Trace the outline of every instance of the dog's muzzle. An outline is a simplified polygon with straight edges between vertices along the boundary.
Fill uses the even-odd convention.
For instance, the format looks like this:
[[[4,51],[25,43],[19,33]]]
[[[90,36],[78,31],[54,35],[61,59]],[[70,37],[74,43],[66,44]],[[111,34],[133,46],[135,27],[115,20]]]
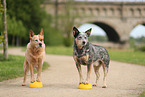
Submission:
[[[42,47],[42,43],[39,43],[39,47]]]
[[[82,43],[84,46],[86,42],[84,41]]]

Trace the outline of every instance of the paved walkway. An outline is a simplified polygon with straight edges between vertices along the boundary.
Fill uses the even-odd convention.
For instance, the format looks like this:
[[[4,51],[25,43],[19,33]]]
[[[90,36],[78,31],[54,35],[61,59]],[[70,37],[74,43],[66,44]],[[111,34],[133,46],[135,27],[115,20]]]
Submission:
[[[145,67],[131,64],[124,63],[112,61],[111,60],[109,72],[108,74],[107,81],[108,88],[104,89],[105,88],[101,88],[103,84],[103,72],[101,68],[100,72],[101,76],[99,82],[99,86],[89,90],[82,90],[77,88],[78,86],[79,78],[78,73],[76,68],[72,57],[70,56],[49,55],[46,55],[46,57],[45,61],[49,63],[50,67],[42,73],[42,82],[44,87],[42,88],[29,88],[30,76],[28,76],[27,82],[26,86],[21,86],[23,78],[18,78],[6,81],[0,82],[0,97],[137,97],[144,89],[145,91]],[[24,56],[24,52],[22,52],[20,48],[16,48],[18,49],[9,49],[9,54],[19,55]],[[95,81],[95,76],[93,70],[92,72],[91,79],[91,80],[92,85]],[[86,68],[84,66],[83,70],[85,73]]]

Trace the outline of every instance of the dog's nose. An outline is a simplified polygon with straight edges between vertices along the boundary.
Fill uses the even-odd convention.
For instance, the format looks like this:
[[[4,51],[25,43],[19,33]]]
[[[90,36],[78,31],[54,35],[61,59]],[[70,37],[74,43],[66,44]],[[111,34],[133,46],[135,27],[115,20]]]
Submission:
[[[85,41],[83,41],[83,46],[85,43]]]
[[[42,43],[39,43],[39,46],[42,47]]]

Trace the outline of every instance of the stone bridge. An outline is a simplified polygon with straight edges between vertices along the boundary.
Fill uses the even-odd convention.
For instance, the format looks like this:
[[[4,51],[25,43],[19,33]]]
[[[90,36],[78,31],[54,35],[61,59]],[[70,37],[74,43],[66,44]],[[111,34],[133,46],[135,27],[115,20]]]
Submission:
[[[84,2],[80,1],[75,1],[71,4],[72,8],[71,13],[72,14],[78,15],[74,18],[74,24],[78,26],[79,26],[85,23],[90,23],[95,24],[103,29],[106,33],[108,37],[109,41],[115,42],[118,43],[128,43],[129,39],[130,32],[134,29],[133,28],[139,24],[141,24],[145,25],[145,2],[102,2],[104,1],[98,2],[88,1]],[[66,3],[67,5],[66,0],[58,0],[57,4],[56,2],[55,4],[54,0],[46,0],[42,6],[46,9],[47,12],[55,16],[57,12],[58,15],[63,14],[63,12],[64,12],[66,8],[67,10]],[[56,6],[58,10],[56,11]]]

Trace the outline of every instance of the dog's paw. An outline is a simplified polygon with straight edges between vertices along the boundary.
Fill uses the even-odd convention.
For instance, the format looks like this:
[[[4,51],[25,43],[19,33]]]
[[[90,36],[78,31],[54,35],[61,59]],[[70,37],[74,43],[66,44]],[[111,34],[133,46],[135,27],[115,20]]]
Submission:
[[[107,88],[106,84],[105,86],[102,86],[102,88]]]
[[[90,83],[87,81],[83,83],[86,85],[88,85]]]
[[[79,84],[84,84],[84,82],[79,82]]]
[[[31,81],[31,83],[34,83],[36,81]]]
[[[22,86],[26,86],[25,82],[24,84],[23,82]]]
[[[90,83],[86,82],[83,84],[87,85]]]
[[[40,80],[36,80],[38,82],[42,82]]]
[[[92,86],[97,87],[97,84],[93,84]]]

